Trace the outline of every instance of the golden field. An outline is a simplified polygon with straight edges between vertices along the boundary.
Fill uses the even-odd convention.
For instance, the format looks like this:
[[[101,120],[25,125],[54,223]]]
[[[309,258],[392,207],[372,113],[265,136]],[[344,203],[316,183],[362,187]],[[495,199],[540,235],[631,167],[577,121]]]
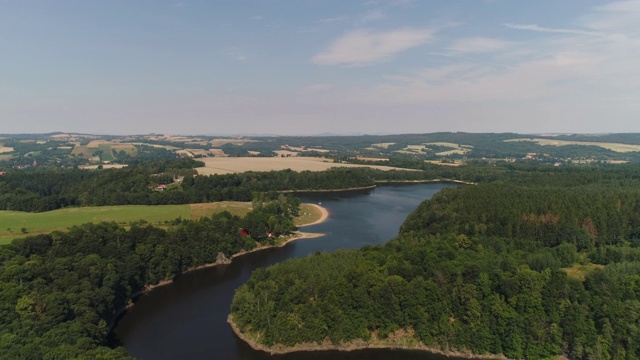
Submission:
[[[384,170],[393,170],[397,168],[386,166],[376,166],[336,163],[328,159],[308,157],[229,157],[225,158],[204,158],[199,160],[204,162],[205,166],[196,169],[200,175],[205,175],[239,173],[249,171],[265,171],[290,169],[294,171],[323,171],[333,167],[366,167]]]

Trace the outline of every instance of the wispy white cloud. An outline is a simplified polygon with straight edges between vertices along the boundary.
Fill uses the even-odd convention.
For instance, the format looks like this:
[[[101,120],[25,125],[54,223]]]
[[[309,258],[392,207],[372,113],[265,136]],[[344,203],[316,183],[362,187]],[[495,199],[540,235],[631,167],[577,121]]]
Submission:
[[[513,42],[490,38],[482,37],[471,37],[460,39],[454,42],[448,49],[455,52],[466,53],[478,53],[493,52],[505,49],[513,45]]]
[[[259,15],[254,15],[248,18],[250,19],[248,20],[259,21],[263,19],[263,16]]]
[[[376,32],[369,30],[362,29],[353,31],[346,34],[334,41],[328,48],[312,57],[311,61],[316,64],[321,65],[333,65],[362,66],[389,61],[394,56],[411,48],[419,46],[429,41],[433,35],[433,31],[428,29],[416,29],[407,28],[390,31],[382,32]]]
[[[579,35],[602,36],[602,34],[598,32],[585,30],[575,29],[552,28],[544,27],[534,24],[519,24],[505,23],[503,25],[509,28],[520,30],[526,30],[538,32],[552,33],[569,34]]]
[[[227,56],[240,62],[244,63],[248,60],[248,56],[243,52],[239,49],[233,48],[235,49],[232,49],[227,52]]]
[[[367,12],[360,17],[360,22],[366,23],[367,22],[375,21],[380,20],[385,18],[385,15],[383,11],[379,9],[374,9],[376,10],[371,10]]]
[[[387,77],[376,85],[349,89],[341,98],[350,97],[353,101],[374,104],[419,104],[449,102],[487,103],[524,102],[539,103],[550,101],[559,104],[574,104],[579,101],[591,104],[604,104],[605,99],[637,99],[640,95],[640,69],[637,65],[637,60],[640,56],[640,1],[622,1],[594,8],[586,15],[573,21],[571,28],[550,28],[534,25],[504,24],[508,28],[539,32],[541,36],[533,38],[524,38],[514,42],[482,37],[463,38],[455,41],[443,51],[433,53],[456,59],[458,54],[465,54],[464,61],[454,61],[445,66],[433,66],[407,73]],[[493,61],[487,63],[485,55],[480,58],[473,56],[480,53],[492,55]],[[574,113],[568,107],[566,113]]]
[[[330,23],[341,22],[349,19],[349,16],[339,16],[335,17],[325,18],[318,20],[319,23]]]

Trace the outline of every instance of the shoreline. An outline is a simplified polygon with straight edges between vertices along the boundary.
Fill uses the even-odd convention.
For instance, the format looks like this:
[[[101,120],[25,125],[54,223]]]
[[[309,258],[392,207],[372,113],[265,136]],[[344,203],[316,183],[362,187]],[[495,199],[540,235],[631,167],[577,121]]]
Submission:
[[[324,233],[313,233],[298,231],[294,231],[281,243],[270,245],[268,244],[257,246],[251,250],[243,251],[233,254],[229,257],[220,252],[215,262],[200,265],[188,268],[176,276],[175,278],[162,280],[156,284],[146,285],[132,294],[124,308],[120,309],[114,313],[109,326],[109,332],[113,331],[120,317],[129,309],[135,305],[134,299],[151,291],[157,288],[171,284],[179,277],[183,275],[197,270],[231,264],[233,259],[244,255],[272,248],[279,248],[283,247],[289,243],[295,241],[305,239],[319,238],[325,235]],[[323,222],[328,218],[329,214],[328,209],[315,204],[308,204],[318,208],[321,213],[321,218],[311,223],[298,226],[299,227],[309,226],[319,224]]]
[[[359,350],[377,349],[400,350],[408,350],[421,351],[451,357],[458,357],[468,359],[482,359],[511,360],[504,355],[486,354],[476,354],[467,351],[451,350],[444,350],[434,347],[430,347],[411,336],[408,337],[405,332],[399,331],[400,335],[398,341],[394,342],[392,340],[380,341],[374,337],[374,343],[362,339],[358,339],[345,343],[334,344],[329,339],[325,339],[322,343],[297,343],[292,346],[287,346],[280,344],[268,347],[251,339],[241,331],[233,320],[233,315],[229,314],[227,318],[227,322],[236,336],[250,346],[254,350],[266,352],[270,355],[280,355],[294,353],[326,351],[342,351],[349,352]]]
[[[285,193],[313,193],[334,192],[353,191],[362,190],[366,190],[373,189],[377,186],[375,184],[373,185],[358,187],[347,188],[331,189],[317,189],[295,190],[283,190],[280,192]]]
[[[375,182],[381,184],[405,183],[409,184],[418,183],[451,183],[469,185],[478,185],[478,183],[460,180],[450,179],[434,179],[430,180],[379,180]]]

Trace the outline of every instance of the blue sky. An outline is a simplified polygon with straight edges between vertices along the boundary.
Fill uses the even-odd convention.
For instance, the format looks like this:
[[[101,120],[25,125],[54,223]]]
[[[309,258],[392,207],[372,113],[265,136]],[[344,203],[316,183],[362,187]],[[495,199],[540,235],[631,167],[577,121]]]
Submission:
[[[158,133],[181,134],[222,134],[417,133],[443,131],[548,133],[640,132],[640,1],[548,0],[384,0],[362,1],[343,0],[115,1],[19,1],[0,1],[0,133],[65,131],[107,134]]]

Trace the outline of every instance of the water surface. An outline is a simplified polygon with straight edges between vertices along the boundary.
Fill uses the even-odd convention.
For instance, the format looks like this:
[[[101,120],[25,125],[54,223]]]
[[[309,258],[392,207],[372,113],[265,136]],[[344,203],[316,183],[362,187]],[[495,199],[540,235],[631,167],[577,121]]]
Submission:
[[[303,202],[319,203],[329,210],[330,216],[324,223],[307,227],[303,231],[326,233],[324,237],[295,241],[281,248],[270,249],[245,255],[237,258],[229,265],[198,270],[181,276],[172,284],[158,288],[140,297],[134,306],[120,320],[114,330],[116,341],[123,345],[132,355],[140,359],[292,359],[350,360],[355,359],[414,359],[439,360],[445,357],[420,352],[384,350],[371,350],[352,352],[330,352],[298,353],[272,357],[263,352],[255,351],[235,336],[226,321],[234,290],[245,282],[254,269],[274,264],[290,258],[303,257],[318,251],[331,252],[341,248],[357,248],[367,245],[381,244],[396,236],[400,226],[409,213],[422,202],[449,184],[413,184],[409,185],[385,185],[370,190],[343,192],[299,194]]]

